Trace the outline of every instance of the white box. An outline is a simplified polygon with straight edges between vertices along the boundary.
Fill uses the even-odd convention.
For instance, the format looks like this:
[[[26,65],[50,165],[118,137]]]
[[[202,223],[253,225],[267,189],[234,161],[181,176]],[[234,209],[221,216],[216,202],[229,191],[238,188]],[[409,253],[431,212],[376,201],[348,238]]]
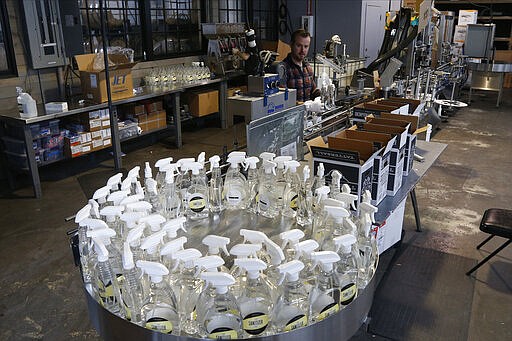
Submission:
[[[406,198],[391,212],[389,216],[377,229],[377,246],[379,254],[381,254],[401,240],[402,229],[405,210]]]
[[[66,102],[50,102],[45,104],[45,109],[47,114],[54,113],[58,113],[68,111],[68,103]]]
[[[465,26],[469,25],[470,24],[477,24],[478,10],[459,10],[458,21],[458,25]]]
[[[408,176],[409,174],[412,170],[414,158],[414,155],[416,148],[417,135],[409,134],[408,134],[406,143],[405,152],[404,165],[403,172],[403,176]]]

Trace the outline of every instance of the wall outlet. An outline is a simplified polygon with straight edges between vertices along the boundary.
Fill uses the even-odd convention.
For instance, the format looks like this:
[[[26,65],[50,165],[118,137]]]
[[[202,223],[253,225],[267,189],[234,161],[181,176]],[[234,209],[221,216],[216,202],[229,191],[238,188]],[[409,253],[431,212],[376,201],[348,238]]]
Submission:
[[[302,16],[301,19],[301,26],[305,31],[309,32],[312,37],[314,36],[314,17],[312,16]]]

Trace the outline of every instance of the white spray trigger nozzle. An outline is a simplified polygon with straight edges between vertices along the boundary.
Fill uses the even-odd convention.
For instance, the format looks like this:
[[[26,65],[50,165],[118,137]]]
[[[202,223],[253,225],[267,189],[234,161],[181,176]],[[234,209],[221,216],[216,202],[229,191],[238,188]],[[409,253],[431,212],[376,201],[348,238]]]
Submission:
[[[248,242],[260,244],[265,242],[269,240],[269,239],[266,234],[260,231],[244,229],[240,229],[239,234],[244,237],[244,243]]]
[[[270,174],[272,173],[275,177],[276,173],[276,169],[277,165],[276,163],[272,161],[264,160],[263,163],[263,167],[265,171],[266,174]]]
[[[99,204],[103,204],[106,202],[106,198],[110,193],[111,186],[105,186],[96,190],[93,195],[93,199],[97,201]]]
[[[183,263],[184,267],[187,268],[192,268],[195,266],[194,263],[195,260],[199,259],[202,255],[200,251],[194,248],[187,248],[189,249],[185,249],[177,251],[171,255],[172,258],[176,260],[175,264],[172,270],[171,269],[172,272],[176,271],[180,263]]]
[[[281,264],[285,259],[285,256],[283,251],[280,246],[271,240],[269,238],[266,242],[265,240],[266,249],[271,259],[272,264],[275,265]]]
[[[290,243],[292,247],[296,247],[295,246],[299,241],[299,240],[305,236],[304,232],[298,229],[293,229],[281,233],[279,234],[279,238],[284,242],[281,246],[282,249],[285,249],[288,243]]]
[[[142,272],[148,274],[148,275],[153,283],[158,283],[162,281],[163,280],[163,276],[165,276],[169,274],[169,270],[162,264],[157,262],[146,261],[142,260],[138,260],[136,263],[137,267],[141,268]]]
[[[206,271],[214,272],[218,270],[216,269],[221,266],[225,263],[221,256],[215,255],[210,255],[208,256],[204,256],[194,260],[194,264],[197,268],[197,270],[195,274],[195,277],[199,276],[200,272],[204,269]]]
[[[112,176],[107,180],[106,187],[108,187],[113,191],[119,190],[118,189],[118,187],[121,182],[121,180],[123,175],[122,173],[118,173]]]
[[[214,168],[218,168],[220,165],[220,160],[221,160],[219,155],[215,155],[209,158],[210,166],[210,170],[211,172]]]
[[[161,159],[157,161],[156,160],[155,167],[158,168],[160,172],[162,166],[170,164],[173,160],[173,158],[172,157],[168,157],[166,158]]]
[[[300,256],[301,255],[306,255],[309,259],[310,257],[312,252],[313,252],[320,247],[319,246],[318,242],[312,239],[308,239],[300,242],[296,244],[295,250],[297,251],[296,258],[297,260]]]
[[[87,204],[76,213],[74,222],[78,224],[85,219],[90,217],[91,205],[89,204]]]
[[[249,168],[252,169],[256,169],[257,167],[257,163],[259,162],[259,158],[255,156],[253,156],[246,158],[244,161],[244,169],[246,172]]]
[[[130,246],[128,242],[123,243],[123,255],[122,259],[123,263],[123,269],[127,270],[131,269],[135,267],[133,256]]]
[[[325,200],[330,192],[330,188],[327,186],[321,186],[315,190],[315,194],[317,195],[317,204],[320,203],[321,200]]]
[[[125,206],[130,203],[134,203],[140,201],[144,199],[144,195],[142,194],[133,194],[135,195],[130,195],[121,200],[119,204]],[[147,182],[149,182],[149,180],[153,180],[154,181],[153,179],[147,179]]]
[[[221,272],[204,272],[199,276],[206,282],[210,283],[216,290],[217,294],[224,294],[228,292],[229,286],[235,284],[235,280],[233,276],[229,274]]]
[[[276,154],[275,153],[267,152],[263,152],[259,155],[260,159],[264,160],[273,161],[273,160],[276,156]]]
[[[135,182],[138,177],[139,179],[140,170],[140,166],[135,166],[128,172],[127,177],[132,179],[132,182]]]
[[[114,206],[120,205],[120,203],[124,198],[128,196],[130,192],[125,190],[121,190],[121,191],[112,192],[112,193],[108,195],[107,200],[108,202],[112,202]]]
[[[322,162],[320,163],[319,164],[317,168],[317,176],[321,178],[324,177],[325,172],[325,168],[323,163]]]
[[[293,158],[290,156],[278,156],[274,158],[273,161],[274,162],[277,164],[277,168],[280,169],[284,169],[284,165],[286,161],[291,161]]]
[[[159,214],[152,214],[150,215],[141,217],[138,221],[140,223],[144,223],[150,226],[152,232],[160,231],[161,230],[161,226],[165,221],[166,223],[166,218]]]
[[[293,260],[286,263],[279,265],[277,268],[281,275],[278,285],[282,284],[285,278],[286,278],[290,281],[294,282],[299,280],[299,273],[304,269],[304,265],[301,261],[297,260]]]
[[[183,231],[186,233],[187,231],[184,226],[186,219],[185,217],[179,217],[167,221],[162,227],[162,230],[166,231],[169,238],[176,238],[177,234],[177,231],[181,229]]]
[[[333,241],[336,248],[336,252],[337,252],[341,249],[343,253],[347,253],[351,252],[351,248],[353,244],[355,244],[357,240],[356,237],[351,234],[346,234],[344,235],[338,236],[333,238]]]
[[[187,242],[188,238],[183,236],[175,239],[169,242],[168,242],[161,247],[160,254],[162,256],[172,256],[176,252],[180,250],[184,249],[184,244]]]
[[[144,216],[144,212],[136,212],[132,211],[130,212],[126,212],[121,214],[120,219],[126,224],[127,228],[131,229],[135,227],[137,225],[137,221],[142,217]]]
[[[136,201],[138,202],[129,203],[125,205],[127,211],[147,212],[148,211],[152,209],[152,204],[148,203],[150,202],[142,201]]]
[[[93,217],[99,219],[100,217],[99,209],[99,205],[97,201],[93,199],[89,199],[88,203],[91,205],[91,213]]]
[[[227,249],[227,246],[230,242],[230,238],[225,237],[216,235],[207,235],[207,236],[203,238],[202,243],[207,246],[208,246],[208,253],[218,255],[220,252],[221,249],[225,254],[226,256],[230,255]]]
[[[230,250],[230,254],[235,256],[239,258],[256,257],[258,252],[261,250],[262,246],[261,244],[235,244]]]
[[[332,251],[320,251],[316,252],[312,252],[311,255],[311,259],[312,259],[314,263],[314,267],[318,264],[320,264],[323,270],[324,271],[329,272],[333,270],[333,264],[339,261],[340,257],[336,252]]]
[[[286,173],[289,171],[293,173],[296,173],[298,167],[300,167],[300,162],[299,162],[295,160],[291,160],[289,161],[285,161],[284,164],[284,173]]]
[[[255,258],[239,258],[234,260],[234,264],[244,269],[248,273],[248,277],[251,279],[255,279],[259,277],[261,271],[266,270],[267,266],[265,262],[259,259]]]

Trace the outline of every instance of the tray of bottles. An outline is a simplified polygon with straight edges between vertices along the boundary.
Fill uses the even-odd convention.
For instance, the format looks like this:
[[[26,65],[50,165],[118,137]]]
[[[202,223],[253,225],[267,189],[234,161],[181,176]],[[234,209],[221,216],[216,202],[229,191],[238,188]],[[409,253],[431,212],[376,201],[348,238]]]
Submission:
[[[120,173],[109,179],[106,186],[97,190],[87,205],[77,213],[78,233],[74,239],[75,260],[81,267],[91,322],[104,339],[177,340],[255,338],[269,340],[316,339],[348,340],[364,322],[372,304],[375,287],[375,271],[378,261],[374,239],[357,236],[357,227],[350,218],[370,229],[372,206],[363,199],[358,218],[348,203],[355,197],[334,183],[330,187],[331,199],[321,169],[312,181],[308,181],[309,167],[304,167],[303,184],[298,179],[296,193],[289,193],[298,162],[289,160],[263,163],[278,168],[277,175],[272,171],[260,171],[251,166],[243,178],[258,179],[257,195],[248,191],[247,207],[228,207],[241,202],[232,199],[241,193],[232,182],[233,172],[241,174],[234,157],[222,188],[218,161],[215,157],[211,179],[206,178],[201,162],[194,162],[188,167],[172,166],[172,175],[159,173],[153,181],[150,166],[146,163],[144,191],[138,179],[139,167],[132,169],[123,182]],[[280,188],[278,177],[287,169],[282,198],[265,193],[271,187]],[[291,200],[269,218],[268,209],[272,199]],[[370,250],[374,255],[365,269],[356,258]],[[346,257],[356,265],[347,270],[340,265]],[[163,200],[155,196],[158,191],[177,198]],[[314,218],[306,224],[298,216],[309,215],[308,209]],[[183,179],[190,175],[189,188],[183,192]],[[226,200],[214,200],[216,191]],[[308,195],[316,182],[315,196]],[[256,160],[239,156],[238,161]],[[350,270],[357,278],[344,275]],[[347,228],[354,232],[340,235]],[[175,175],[179,179],[177,183],[170,179]],[[335,179],[341,174],[329,174]],[[204,183],[204,196],[201,188]]]

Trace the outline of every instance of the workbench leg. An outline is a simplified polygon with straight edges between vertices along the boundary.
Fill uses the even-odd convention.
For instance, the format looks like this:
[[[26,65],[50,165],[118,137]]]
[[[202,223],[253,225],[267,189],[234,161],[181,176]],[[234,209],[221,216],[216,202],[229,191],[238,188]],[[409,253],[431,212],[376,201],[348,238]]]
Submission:
[[[223,80],[222,82],[221,80],[219,87],[220,87],[219,92],[219,112],[221,123],[221,129],[227,129],[228,126],[227,121],[227,80]]]
[[[26,124],[23,129],[24,129],[24,134],[25,144],[27,159],[29,170],[32,180],[34,195],[37,199],[41,198],[42,194],[40,179],[38,169],[37,163],[35,159],[35,153],[33,147],[32,132],[31,134],[30,126]]]
[[[180,109],[181,111],[180,104],[180,94],[181,93],[177,92],[173,94],[173,110],[175,129],[175,143],[178,148],[182,148],[182,137],[181,120]]]
[[[422,231],[421,226],[420,217],[418,207],[417,200],[415,192],[415,188],[414,188],[410,191],[410,195],[414,211],[416,224],[416,228],[417,232],[421,232]]]

